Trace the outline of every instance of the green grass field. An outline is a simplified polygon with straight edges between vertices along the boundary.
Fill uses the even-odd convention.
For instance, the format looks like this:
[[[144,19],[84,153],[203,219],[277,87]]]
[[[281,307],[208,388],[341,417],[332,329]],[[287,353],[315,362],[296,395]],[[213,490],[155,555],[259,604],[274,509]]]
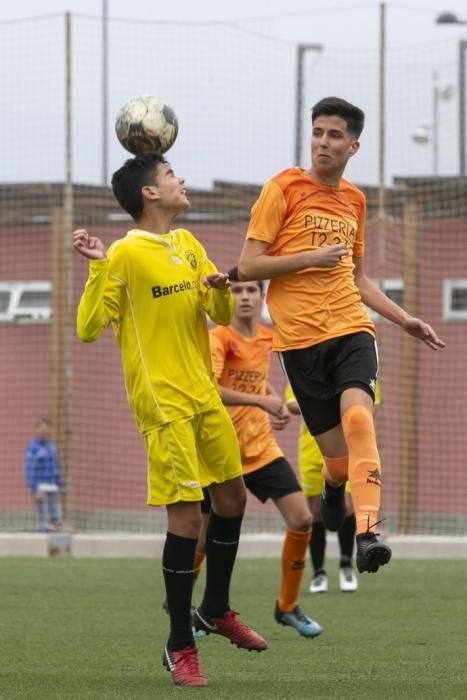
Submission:
[[[302,608],[321,623],[325,632],[315,640],[301,639],[294,630],[276,625],[272,617],[277,581],[278,562],[273,560],[238,560],[233,583],[232,607],[269,640],[270,650],[260,654],[241,651],[222,638],[211,636],[199,641],[202,665],[210,686],[205,689],[182,689],[173,687],[170,675],[162,668],[160,660],[167,631],[167,617],[160,607],[163,594],[160,561],[138,560],[11,559],[0,559],[0,696],[2,700],[53,699],[137,700],[204,696],[221,700],[255,700],[299,698],[379,699],[386,698],[467,698],[467,664],[466,601],[467,561],[395,561],[375,575],[361,575],[358,593],[344,595],[337,590],[336,562],[328,562],[331,592],[318,596],[302,595]]]

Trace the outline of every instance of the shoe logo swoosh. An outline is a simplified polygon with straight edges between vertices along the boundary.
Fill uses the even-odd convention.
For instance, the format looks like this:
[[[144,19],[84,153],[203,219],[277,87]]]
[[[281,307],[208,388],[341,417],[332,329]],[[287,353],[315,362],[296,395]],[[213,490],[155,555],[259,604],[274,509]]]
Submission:
[[[215,623],[213,624],[208,623],[200,614],[199,611],[196,611],[196,614],[199,619],[204,626],[211,631],[217,631],[218,627]]]

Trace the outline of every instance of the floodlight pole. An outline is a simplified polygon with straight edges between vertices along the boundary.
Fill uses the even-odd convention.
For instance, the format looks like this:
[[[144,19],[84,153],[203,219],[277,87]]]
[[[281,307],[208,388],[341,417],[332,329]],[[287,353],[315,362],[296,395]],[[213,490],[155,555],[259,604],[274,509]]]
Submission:
[[[108,186],[108,4],[107,0],[102,0],[102,186]]]
[[[73,336],[71,320],[73,313],[73,251],[71,235],[73,227],[72,120],[72,16],[70,12],[64,14],[65,24],[65,54],[64,58],[65,78],[65,173],[62,202],[51,209],[50,252],[52,289],[51,306],[52,311],[49,338],[49,413],[52,420],[53,432],[57,446],[64,483],[68,483],[70,473],[71,453],[72,350]],[[69,514],[68,491],[62,497],[64,523],[68,522]]]
[[[378,182],[377,205],[377,225],[378,247],[378,275],[380,287],[384,292],[385,284],[385,221],[386,217],[385,186],[386,154],[385,123],[386,69],[386,7],[385,2],[381,2],[379,8],[379,120],[378,124],[379,134],[378,161]],[[379,332],[379,342],[382,347],[383,326],[381,325]]]
[[[459,89],[459,145],[460,170],[460,174],[464,176],[467,174],[466,161],[467,157],[466,150],[466,130],[467,126],[466,113],[467,110],[466,103],[467,96],[466,91],[466,72],[467,40],[460,40],[459,45],[459,75],[458,79]]]
[[[303,105],[304,60],[305,54],[312,51],[320,53],[323,49],[323,45],[314,43],[312,44],[297,44],[297,51],[296,76],[296,103],[295,126],[294,161],[294,165],[300,165],[303,129],[302,111]]]
[[[440,90],[438,80],[438,75],[435,70],[433,73],[433,133],[432,137],[433,157],[433,174],[437,177],[439,166],[439,133],[438,135],[439,127],[439,110]]]
[[[460,173],[463,177],[467,174],[466,159],[467,159],[466,150],[466,129],[467,125],[466,114],[467,110],[466,101],[466,64],[467,40],[461,39],[459,43],[458,74],[459,104],[459,159]],[[454,13],[448,12],[443,12],[436,18],[436,23],[442,25],[467,25],[467,20],[458,18]]]

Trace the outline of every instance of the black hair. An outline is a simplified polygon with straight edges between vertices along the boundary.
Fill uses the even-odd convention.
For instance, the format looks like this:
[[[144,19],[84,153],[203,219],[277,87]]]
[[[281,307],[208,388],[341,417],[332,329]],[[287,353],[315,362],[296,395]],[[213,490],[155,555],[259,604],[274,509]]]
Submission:
[[[228,271],[228,276],[230,281],[233,282],[239,282],[241,281],[239,277],[238,271],[238,267],[234,267]],[[260,290],[261,294],[263,294],[264,284],[262,280],[257,280],[255,281],[258,286]]]
[[[126,161],[123,166],[113,174],[111,184],[114,195],[122,208],[128,212],[136,222],[141,215],[143,210],[144,201],[141,190],[144,185],[155,185],[155,172],[159,164],[168,164],[163,156],[151,152],[147,152]]]
[[[332,116],[337,115],[345,121],[349,132],[357,139],[359,138],[364,126],[365,116],[363,111],[358,107],[341,98],[335,97],[327,97],[322,99],[313,106],[312,111],[312,124],[320,116]]]

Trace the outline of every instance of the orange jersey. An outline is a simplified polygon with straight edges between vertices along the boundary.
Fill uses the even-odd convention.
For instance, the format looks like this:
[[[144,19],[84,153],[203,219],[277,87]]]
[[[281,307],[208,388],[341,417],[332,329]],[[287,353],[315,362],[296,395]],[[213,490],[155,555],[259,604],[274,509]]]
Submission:
[[[222,326],[215,327],[210,333],[212,361],[215,375],[220,385],[236,391],[252,394],[266,395],[267,380],[272,342],[272,332],[265,326],[257,324],[255,337],[245,337],[230,326],[226,327]],[[227,406],[239,440],[244,474],[252,472],[264,466],[283,455],[273,435],[268,415],[265,411],[256,406]]]
[[[311,179],[302,168],[295,167],[283,171],[265,183],[257,202],[253,205],[247,238],[270,243],[267,254],[275,256],[288,255],[314,250],[323,245],[346,244],[350,254],[342,259],[335,268],[314,268],[272,279],[268,288],[267,303],[274,326],[273,349],[279,351],[308,347],[333,338],[361,331],[375,335],[374,327],[368,316],[353,276],[353,258],[364,256],[365,197],[363,193],[351,183],[343,179],[338,187],[326,186]]]

